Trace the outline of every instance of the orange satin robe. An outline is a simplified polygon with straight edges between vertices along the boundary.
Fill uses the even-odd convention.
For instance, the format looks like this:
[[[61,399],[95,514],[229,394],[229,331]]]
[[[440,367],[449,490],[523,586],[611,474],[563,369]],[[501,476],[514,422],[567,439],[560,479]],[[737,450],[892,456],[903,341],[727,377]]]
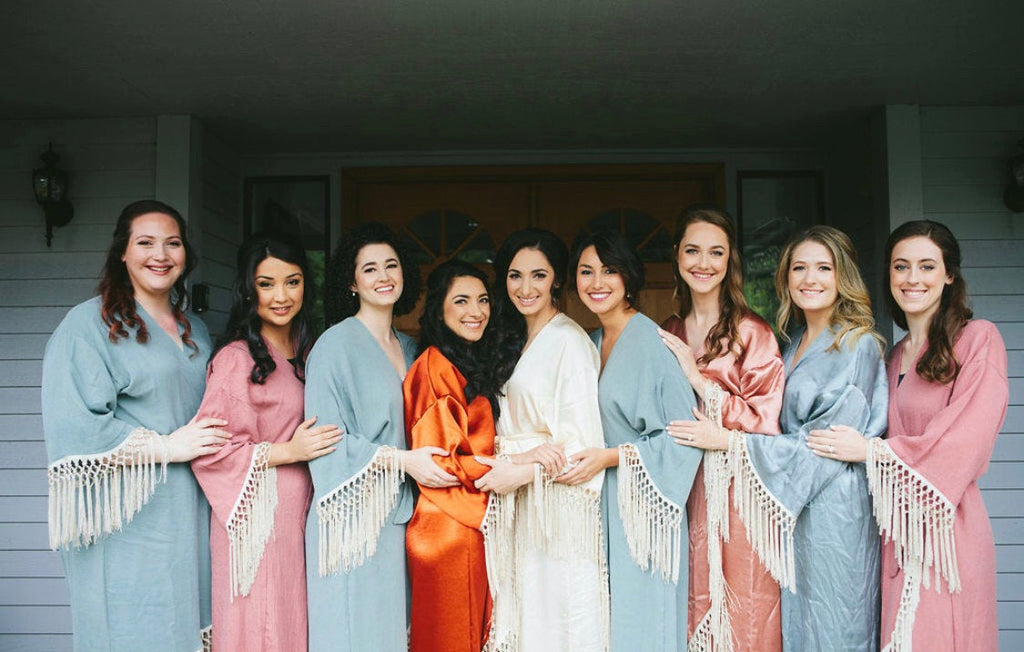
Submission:
[[[731,352],[700,367],[700,374],[720,385],[727,394],[722,407],[723,424],[726,428],[767,435],[780,434],[779,424],[784,386],[784,368],[775,336],[766,322],[757,317],[747,317],[740,324],[739,337],[746,351],[739,359]],[[748,541],[744,527],[735,508],[730,487],[729,542],[722,542],[722,567],[730,594],[727,602],[735,652],[778,652],[782,650],[780,587],[764,567]],[[692,635],[710,608],[709,570],[707,536],[707,512],[703,463],[695,479],[687,503],[689,530],[689,581],[688,636]],[[674,315],[663,324],[664,328],[686,341],[684,322]]]
[[[411,608],[410,649],[414,652],[436,651],[440,652],[479,651],[485,642],[490,621],[491,601],[487,578],[483,537],[479,529],[487,508],[488,494],[475,489],[474,482],[491,469],[473,460],[475,456],[493,457],[495,432],[490,402],[479,395],[468,405],[464,394],[465,378],[437,348],[429,347],[412,365],[404,381],[406,431],[409,447],[436,446],[449,451],[449,456],[432,458],[441,468],[459,478],[460,486],[441,489],[420,486],[415,510],[406,532],[407,552],[412,598]]]

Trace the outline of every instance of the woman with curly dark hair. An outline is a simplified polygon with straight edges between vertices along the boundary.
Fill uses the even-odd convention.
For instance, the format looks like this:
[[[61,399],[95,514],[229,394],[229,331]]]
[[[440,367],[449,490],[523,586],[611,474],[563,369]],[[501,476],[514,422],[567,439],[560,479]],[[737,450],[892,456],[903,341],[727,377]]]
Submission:
[[[486,275],[471,265],[454,259],[439,266],[428,277],[426,302],[420,320],[422,353],[411,367],[404,383],[407,439],[410,447],[437,446],[450,454],[437,462],[460,480],[456,487],[437,488],[421,484],[415,510],[407,529],[406,542],[412,591],[410,645],[412,652],[479,652],[485,642],[491,607],[482,527],[489,496],[474,486],[474,482],[491,469],[473,457],[494,455],[494,412],[497,408],[497,389],[492,380],[486,352],[490,304]]]
[[[76,649],[131,650],[195,650],[208,641],[209,614],[201,614],[200,604],[207,600],[210,584],[201,569],[208,566],[208,513],[197,482],[185,462],[219,451],[229,434],[220,429],[227,422],[217,418],[192,419],[202,398],[210,341],[204,324],[188,311],[184,281],[197,259],[187,240],[185,222],[177,211],[162,202],[143,200],[125,206],[117,221],[96,297],[71,309],[50,339],[43,359],[42,414],[49,463],[50,544],[60,550],[69,586]]]
[[[431,446],[406,451],[402,382],[417,353],[414,340],[393,328],[393,317],[412,311],[421,290],[417,268],[391,231],[379,223],[361,223],[343,235],[333,255],[327,293],[333,320],[342,320],[322,334],[308,356],[306,368],[305,416],[336,425],[345,433],[334,452],[309,461],[314,490],[306,531],[309,644],[311,650],[407,650],[405,526],[412,514],[413,496],[406,472],[422,486],[434,488],[455,486],[459,480],[436,464],[432,455],[447,456],[446,450]]]
[[[213,637],[214,649],[274,650],[306,648],[307,630],[304,549],[304,529],[312,488],[306,461],[331,453],[342,435],[334,425],[315,425],[316,417],[303,420],[304,362],[314,340],[310,313],[313,303],[313,286],[304,249],[284,236],[254,235],[239,248],[233,302],[227,326],[209,365],[206,393],[198,415],[227,419],[231,440],[215,454],[193,460],[192,468],[212,507],[211,525]]]
[[[992,530],[977,480],[985,473],[1008,406],[1007,352],[999,332],[993,323],[975,318],[967,303],[967,287],[961,271],[961,248],[947,226],[927,219],[900,224],[890,235],[886,248],[890,285],[889,307],[898,326],[909,331],[888,356],[889,427],[886,439],[866,439],[845,425],[814,431],[811,440],[817,454],[853,462],[865,462],[876,515],[883,537],[881,584],[882,601],[881,642],[893,650],[998,650],[995,556]]]

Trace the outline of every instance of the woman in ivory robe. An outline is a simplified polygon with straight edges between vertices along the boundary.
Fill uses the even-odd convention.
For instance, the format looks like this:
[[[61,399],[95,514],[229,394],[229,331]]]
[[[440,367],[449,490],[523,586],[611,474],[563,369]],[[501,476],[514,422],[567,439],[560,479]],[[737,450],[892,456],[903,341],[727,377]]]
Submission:
[[[685,504],[701,458],[700,452],[678,447],[665,434],[665,427],[672,417],[688,417],[696,400],[675,359],[659,339],[657,326],[634,307],[644,281],[644,267],[631,246],[618,231],[603,230],[576,241],[572,258],[575,286],[583,303],[600,318],[601,328],[592,335],[602,364],[598,395],[605,442],[569,457],[576,467],[564,476],[567,483],[585,482],[605,471],[605,483],[602,504],[607,542],[611,602],[610,617],[610,649],[614,652],[638,650],[685,651],[687,624],[687,561]]]
[[[192,460],[192,468],[212,508],[211,524],[213,643],[217,650],[306,650],[307,634],[304,529],[312,488],[306,461],[332,452],[341,434],[332,424],[315,425],[315,419],[303,421],[304,363],[315,334],[310,316],[313,291],[306,257],[302,247],[281,238],[260,235],[252,237],[239,248],[233,303],[223,338],[209,365],[206,392],[198,415],[227,419],[231,440],[217,453]]]
[[[570,466],[565,457],[601,442],[602,435],[597,400],[598,354],[584,331],[555,306],[564,287],[567,256],[565,245],[551,232],[529,228],[509,236],[495,258],[496,283],[504,283],[506,289],[496,300],[495,371],[500,382],[507,378],[499,398],[500,416],[496,424],[498,460],[484,460],[495,468],[477,481],[476,487],[503,495],[492,495],[485,531],[491,588],[495,601],[490,647],[497,649],[587,651],[607,648],[607,600],[600,518],[601,474],[570,486],[563,481]]]
[[[879,544],[872,525],[871,506],[864,466],[816,456],[806,441],[811,430],[852,422],[872,438],[885,432],[888,391],[882,358],[882,340],[874,330],[868,295],[855,263],[855,253],[848,236],[829,226],[815,226],[796,235],[784,249],[776,277],[776,288],[780,298],[779,325],[784,332],[792,319],[803,323],[782,355],[787,373],[780,424],[783,434],[770,437],[721,428],[702,417],[698,422],[671,424],[669,431],[679,444],[713,450],[727,450],[733,470],[734,496],[739,514],[760,557],[782,586],[782,633],[784,650],[877,650],[878,644],[879,596]]]
[[[737,248],[734,223],[725,212],[711,206],[696,205],[684,211],[675,239],[676,267],[676,293],[680,302],[679,313],[663,323],[662,337],[676,356],[707,417],[726,428],[766,434],[778,434],[785,374],[775,336],[768,324],[749,309],[742,288],[742,269]],[[749,544],[733,500],[727,453],[720,451],[706,451],[687,503],[689,526],[689,649],[694,652],[740,650],[750,652],[781,651],[781,590]]]
[[[997,651],[998,647],[995,552],[991,527],[977,482],[987,468],[1008,404],[1007,353],[998,331],[991,322],[971,319],[959,245],[949,229],[939,223],[923,220],[904,223],[891,234],[886,247],[890,282],[889,307],[897,324],[909,332],[891,353],[888,364],[889,392],[889,431],[885,440],[866,440],[849,426],[812,432],[817,454],[866,463],[876,514],[882,534],[882,644],[889,650]]]
[[[186,240],[186,224],[178,212],[160,201],[144,200],[127,205],[118,218],[99,284],[100,295],[72,309],[54,332],[43,355],[42,416],[48,458],[50,547],[59,550],[68,582],[75,649],[135,652],[140,649],[173,652],[209,647],[209,512],[186,461],[218,451],[229,436],[221,418],[192,419],[202,397],[210,342],[204,323],[186,311],[185,278],[194,266],[197,256]]]
[[[306,529],[307,587],[310,650],[406,651],[408,626],[405,527],[412,513],[413,496],[404,474],[409,473],[417,482],[433,487],[454,486],[458,479],[438,467],[431,455],[448,455],[443,449],[428,447],[410,451],[405,448],[402,382],[417,350],[413,339],[393,329],[392,317],[412,310],[419,293],[418,271],[386,226],[366,222],[343,235],[332,257],[330,313],[344,320],[327,330],[315,344],[306,362],[305,417],[337,425],[344,433],[334,452],[309,462],[314,491]]]
[[[414,362],[405,380],[406,429],[410,447],[436,446],[449,452],[448,457],[438,458],[438,464],[459,479],[457,486],[442,488],[420,486],[414,514],[407,527],[406,540],[412,594],[410,640],[411,652],[480,652],[486,639],[491,611],[482,527],[489,497],[473,484],[491,468],[475,460],[475,456],[494,456],[494,412],[498,390],[486,352],[489,342],[484,338],[490,315],[490,298],[485,274],[472,266],[454,259],[437,267],[428,277],[426,302],[420,320],[422,353]]]

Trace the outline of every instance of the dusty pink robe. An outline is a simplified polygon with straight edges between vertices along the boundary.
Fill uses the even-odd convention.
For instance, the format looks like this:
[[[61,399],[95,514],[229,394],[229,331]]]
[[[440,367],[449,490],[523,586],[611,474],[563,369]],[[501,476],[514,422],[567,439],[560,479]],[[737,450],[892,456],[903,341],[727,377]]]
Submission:
[[[963,367],[953,384],[928,383],[917,375],[914,364],[899,383],[903,341],[893,349],[888,366],[890,392],[888,446],[898,459],[941,493],[955,513],[952,530],[955,541],[955,556],[961,591],[950,595],[947,580],[932,576],[931,589],[922,587],[912,627],[912,649],[924,651],[940,650],[981,652],[998,649],[995,554],[992,531],[977,480],[985,473],[1008,405],[1007,355],[1002,339],[993,323],[975,319],[967,324],[954,346],[954,354]],[[883,536],[881,592],[882,596],[881,643],[887,646],[893,633],[905,575],[898,563],[893,543]],[[927,486],[918,481],[904,484],[918,495],[903,494],[910,501],[928,492]]]
[[[784,386],[784,368],[775,337],[768,324],[753,315],[740,322],[739,334],[746,351],[738,359],[733,351],[715,359],[699,369],[704,377],[717,383],[725,393],[722,405],[722,421],[725,428],[770,435],[778,434]],[[729,591],[728,608],[735,651],[774,652],[782,649],[781,626],[781,599],[779,586],[762,564],[748,541],[745,529],[733,505],[731,488],[729,494],[729,542],[722,542],[722,566]],[[710,603],[707,515],[704,464],[694,480],[687,504],[689,527],[689,581],[688,636],[692,637],[709,611]],[[685,341],[685,328],[682,320],[673,316],[662,326]]]
[[[290,440],[304,413],[304,388],[287,359],[270,347],[276,368],[261,386],[250,381],[253,361],[246,345],[238,340],[221,349],[211,363],[207,378],[207,388],[198,416],[226,418],[232,439],[220,452],[193,460],[192,468],[211,505],[213,649],[222,652],[233,650],[305,650],[307,646],[307,620],[304,551],[305,521],[312,494],[311,478],[305,463],[266,468],[270,443]]]

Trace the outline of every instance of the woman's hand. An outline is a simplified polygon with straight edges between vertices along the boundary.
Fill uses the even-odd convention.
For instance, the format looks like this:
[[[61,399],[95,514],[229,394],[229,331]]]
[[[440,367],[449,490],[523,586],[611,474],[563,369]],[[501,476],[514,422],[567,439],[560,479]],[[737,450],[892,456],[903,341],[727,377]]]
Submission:
[[[478,456],[474,458],[478,463],[491,467],[492,469],[475,482],[475,487],[481,491],[489,491],[499,494],[506,494],[514,491],[519,487],[532,481],[534,477],[534,464],[519,464],[502,459],[482,457]]]
[[[429,488],[444,488],[456,486],[460,484],[457,477],[447,472],[435,463],[431,456],[448,456],[449,452],[441,448],[433,446],[425,446],[415,449],[401,452],[404,458],[404,464],[406,473],[414,478],[421,486]]]
[[[537,463],[541,464],[548,476],[553,478],[560,474],[568,463],[562,446],[544,443],[522,453],[510,455],[512,462],[519,464],[530,464]]]
[[[677,444],[707,450],[727,450],[729,446],[729,433],[713,422],[696,408],[692,408],[696,421],[672,421],[666,428],[667,433],[674,439]]]
[[[218,452],[230,439],[232,434],[219,428],[228,424],[227,420],[211,417],[207,417],[198,420],[194,418],[187,424],[179,428],[163,439],[167,454],[167,462],[188,462],[198,457]]]
[[[573,486],[583,484],[589,481],[601,471],[611,466],[617,466],[618,460],[618,447],[612,448],[586,448],[570,456],[569,461],[575,465],[574,467],[554,479],[558,482]]]
[[[684,374],[696,393],[703,399],[703,386],[705,381],[698,368],[694,354],[690,347],[677,336],[659,327],[658,333],[666,347],[674,354]]]
[[[866,457],[868,441],[860,432],[847,426],[839,425],[832,425],[826,430],[811,430],[807,439],[807,446],[811,448],[813,453],[822,457],[848,462],[864,462]]]
[[[312,417],[299,425],[294,432],[292,438],[287,442],[276,443],[272,445],[268,466],[273,466],[301,462],[306,462],[327,455],[335,450],[335,446],[342,438],[342,432],[336,425],[325,425],[313,427],[318,417]]]

